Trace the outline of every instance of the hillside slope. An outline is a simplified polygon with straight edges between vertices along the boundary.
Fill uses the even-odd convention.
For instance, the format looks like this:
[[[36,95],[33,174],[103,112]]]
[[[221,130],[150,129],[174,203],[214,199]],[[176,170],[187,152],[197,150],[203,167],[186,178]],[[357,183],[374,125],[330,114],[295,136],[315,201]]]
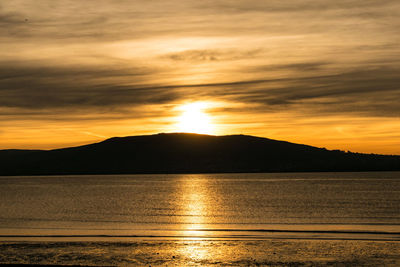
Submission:
[[[0,175],[82,174],[118,174],[141,173],[193,173],[216,172],[282,172],[305,171],[367,171],[400,170],[400,156],[390,156],[370,154],[348,153],[341,151],[331,151],[310,146],[245,135],[215,136],[179,133],[172,133],[143,136],[117,137],[108,139],[102,142],[83,146],[51,150],[0,150]]]

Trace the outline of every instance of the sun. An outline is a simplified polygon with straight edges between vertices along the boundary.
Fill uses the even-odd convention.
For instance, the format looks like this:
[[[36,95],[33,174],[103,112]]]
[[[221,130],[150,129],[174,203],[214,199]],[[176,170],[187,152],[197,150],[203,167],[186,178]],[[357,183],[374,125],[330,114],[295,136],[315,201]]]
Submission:
[[[203,102],[194,102],[196,103],[191,103],[180,106],[179,108],[182,112],[181,116],[178,117],[178,121],[177,126],[179,132],[195,133],[202,134],[214,134],[214,126],[211,118],[205,111],[208,107],[207,103]]]

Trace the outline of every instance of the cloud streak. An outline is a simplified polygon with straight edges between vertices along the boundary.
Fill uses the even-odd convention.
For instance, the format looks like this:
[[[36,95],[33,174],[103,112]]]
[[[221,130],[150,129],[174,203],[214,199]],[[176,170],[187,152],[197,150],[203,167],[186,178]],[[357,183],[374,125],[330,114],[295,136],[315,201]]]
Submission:
[[[153,77],[161,74],[155,71],[142,69],[118,69],[84,68],[74,67],[57,69],[46,67],[0,67],[0,107],[19,108],[35,110],[47,109],[74,108],[100,110],[106,107],[112,108],[131,107],[149,104],[158,104],[175,103],[188,98],[208,99],[213,98],[258,105],[259,112],[275,112],[294,106],[299,110],[316,109],[320,112],[339,113],[355,112],[366,115],[387,116],[398,116],[400,112],[400,107],[394,97],[399,95],[400,70],[396,68],[372,68],[364,70],[355,70],[341,73],[326,75],[311,75],[309,74],[329,64],[326,62],[316,62],[255,67],[257,73],[261,71],[268,72],[287,70],[295,72],[297,77],[212,83],[171,85],[151,84]],[[142,82],[126,85],[121,84],[121,79],[126,77]]]

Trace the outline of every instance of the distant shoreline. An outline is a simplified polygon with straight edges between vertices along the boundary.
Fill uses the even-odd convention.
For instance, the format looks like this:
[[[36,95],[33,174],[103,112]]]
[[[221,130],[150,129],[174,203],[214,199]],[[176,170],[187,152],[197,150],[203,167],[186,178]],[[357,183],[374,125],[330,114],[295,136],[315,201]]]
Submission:
[[[21,177],[44,176],[48,177],[55,176],[91,176],[98,175],[102,176],[125,175],[127,176],[132,175],[194,175],[198,174],[205,175],[209,174],[210,175],[217,174],[215,175],[224,174],[269,174],[302,173],[308,173],[312,174],[321,173],[366,173],[399,172],[400,174],[400,170],[386,170],[374,171],[376,170],[368,171],[349,171],[343,170],[345,171],[286,171],[278,172],[280,171],[270,172],[193,172],[159,173],[150,173],[152,172],[146,173],[76,173],[54,174],[42,174],[20,175],[17,174],[13,175],[4,175],[0,174],[0,178],[3,177]]]
[[[40,150],[0,150],[0,176],[41,175],[81,175],[88,174],[92,175],[109,174],[183,174],[206,173],[268,173],[321,172],[345,172],[400,171],[400,156],[356,153],[337,150],[332,150],[253,136],[239,135],[217,136],[178,133],[137,136],[111,138],[99,143],[76,147],[44,151]]]

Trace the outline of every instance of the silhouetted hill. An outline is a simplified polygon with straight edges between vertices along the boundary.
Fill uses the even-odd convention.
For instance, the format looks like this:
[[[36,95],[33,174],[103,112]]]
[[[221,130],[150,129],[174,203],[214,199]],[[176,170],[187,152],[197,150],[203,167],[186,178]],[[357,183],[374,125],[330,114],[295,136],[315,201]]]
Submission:
[[[0,150],[0,175],[78,174],[118,174],[141,173],[193,173],[216,172],[282,172],[305,171],[369,171],[400,170],[400,156],[394,156],[370,154],[350,153],[336,150],[332,151],[326,149],[263,138],[243,135],[215,136],[180,133],[172,133],[143,136],[115,137],[99,143],[75,147],[51,150]]]

